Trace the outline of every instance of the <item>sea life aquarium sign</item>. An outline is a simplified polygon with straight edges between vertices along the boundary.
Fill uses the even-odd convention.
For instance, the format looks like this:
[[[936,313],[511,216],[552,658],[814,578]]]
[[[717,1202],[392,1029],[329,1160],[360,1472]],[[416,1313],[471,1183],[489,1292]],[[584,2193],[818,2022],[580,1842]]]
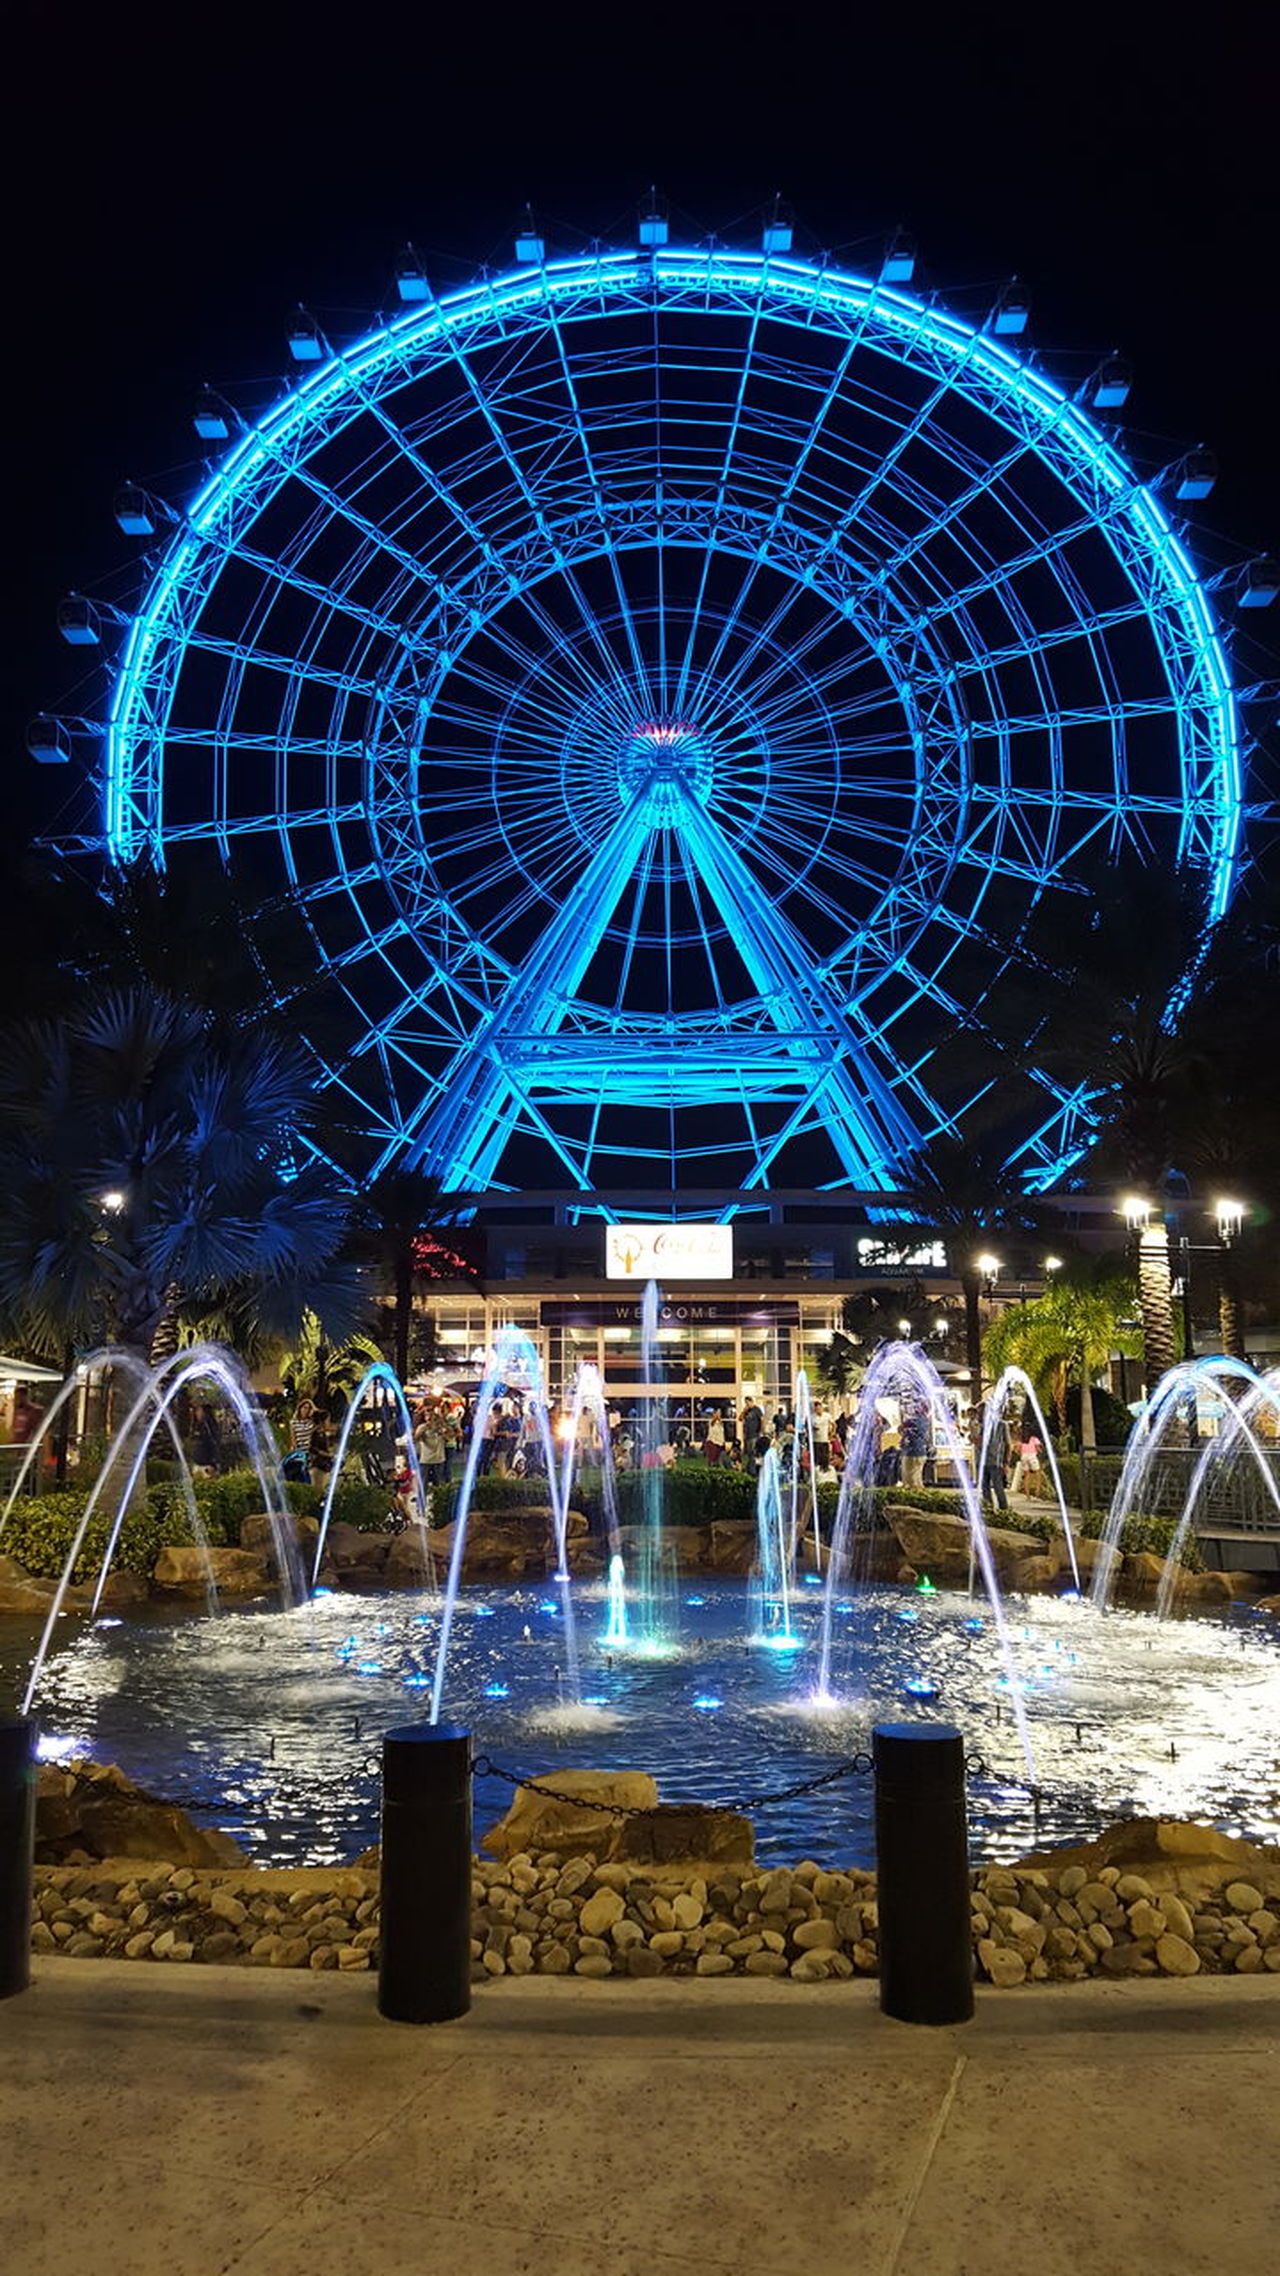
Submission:
[[[707,1223],[689,1223],[676,1225],[610,1224],[605,1231],[605,1273],[609,1281],[729,1280],[733,1274],[732,1225]]]

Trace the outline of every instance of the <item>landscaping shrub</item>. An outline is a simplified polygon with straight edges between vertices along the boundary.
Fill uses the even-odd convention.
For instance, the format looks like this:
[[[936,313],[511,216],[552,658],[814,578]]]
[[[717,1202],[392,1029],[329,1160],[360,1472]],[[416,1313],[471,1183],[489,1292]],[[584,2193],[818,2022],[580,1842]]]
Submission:
[[[0,1549],[35,1576],[60,1577],[92,1488],[78,1487],[19,1498],[0,1538]],[[166,1480],[152,1484],[125,1516],[112,1567],[149,1576],[163,1546],[192,1544],[187,1502],[180,1483]],[[195,1503],[211,1547],[237,1546],[242,1519],[263,1509],[263,1493],[255,1472],[248,1469],[194,1482]],[[335,1490],[333,1517],[367,1532],[385,1529],[390,1500],[387,1490],[344,1478]],[[112,1512],[106,1497],[92,1518],[72,1579],[80,1583],[96,1578],[109,1534]],[[295,1513],[319,1516],[323,1490],[313,1485],[289,1487],[289,1502]]]
[[[540,1472],[521,1477],[491,1473],[475,1478],[471,1502],[472,1510],[500,1514],[505,1510],[520,1510],[547,1506],[549,1501],[547,1480]],[[455,1515],[461,1480],[456,1477],[445,1484],[432,1487],[433,1523],[437,1528],[448,1524]],[[581,1506],[581,1489],[586,1487],[589,1495],[588,1478],[598,1482],[599,1471],[584,1473],[580,1470],[575,1476],[573,1500],[576,1506]]]

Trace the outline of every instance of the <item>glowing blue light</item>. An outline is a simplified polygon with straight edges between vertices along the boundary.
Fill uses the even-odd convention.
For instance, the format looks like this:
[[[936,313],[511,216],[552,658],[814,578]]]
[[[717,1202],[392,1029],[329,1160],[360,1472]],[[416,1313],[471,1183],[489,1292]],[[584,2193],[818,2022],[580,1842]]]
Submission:
[[[318,1585],[312,1591],[313,1597],[317,1598],[330,1596],[337,1593],[328,1587],[323,1585]]]
[[[509,1688],[506,1684],[494,1682],[484,1686],[484,1696],[496,1699],[505,1698],[510,1695]]]
[[[426,1674],[420,1672],[407,1675],[404,1679],[405,1688],[417,1689],[430,1687],[431,1678]]]
[[[1079,1603],[1081,1599],[1079,1591],[1073,1588],[1062,1591],[1061,1601],[1065,1603]]]
[[[699,1608],[704,1606],[706,1601],[705,1597],[697,1595],[686,1596],[685,1602],[687,1606],[692,1607]]]
[[[965,1620],[964,1627],[967,1632],[975,1634],[980,1634],[984,1632],[986,1623],[979,1617],[970,1617]]]
[[[909,1623],[917,1620],[919,1616],[916,1607],[907,1606],[899,1608],[896,1612],[895,1616],[898,1620]]]
[[[356,1672],[362,1675],[377,1675],[383,1672],[381,1663],[373,1662],[363,1662],[357,1664]]]
[[[815,1589],[820,1588],[824,1585],[821,1575],[809,1573],[804,1576],[804,1585]]]
[[[539,1603],[537,1609],[542,1613],[549,1616],[558,1616],[561,1609],[559,1605],[552,1601],[544,1601]]]
[[[926,1678],[913,1678],[906,1681],[903,1687],[908,1696],[923,1700],[934,1700],[939,1696],[940,1685]]]
[[[484,1618],[495,1617],[494,1608],[481,1604],[477,1604],[472,1607],[473,1616],[477,1618],[486,1617]]]
[[[104,766],[105,837],[112,857],[125,862],[146,846],[162,861],[170,822],[165,799],[164,768],[181,763],[185,742],[195,739],[178,692],[189,648],[198,672],[210,670],[209,656],[225,652],[236,684],[257,672],[256,635],[237,637],[226,632],[225,591],[214,592],[225,565],[240,577],[262,530],[270,547],[273,515],[287,486],[314,484],[330,528],[367,510],[364,495],[326,496],[328,445],[358,418],[375,415],[385,428],[382,448],[408,447],[382,403],[421,374],[448,369],[483,370],[483,351],[494,342],[552,337],[565,358],[564,340],[640,307],[670,310],[681,320],[738,313],[768,321],[781,384],[787,374],[784,326],[843,345],[904,368],[929,403],[955,397],[1010,438],[978,469],[950,460],[976,501],[986,490],[1026,542],[1024,587],[1032,591],[1038,563],[1054,569],[1061,536],[1043,532],[1017,494],[1019,456],[1036,470],[1028,498],[1039,500],[1045,474],[1068,492],[1078,526],[1109,551],[1135,605],[1129,613],[1142,616],[1169,698],[1153,707],[1145,676],[1139,710],[1168,709],[1175,722],[1180,795],[1142,800],[1171,813],[1180,831],[1179,855],[1205,873],[1208,916],[1220,916],[1230,897],[1241,814],[1241,740],[1228,665],[1205,592],[1160,500],[1140,483],[1114,443],[1079,404],[995,339],[902,289],[913,256],[892,253],[879,281],[848,275],[782,251],[783,225],[770,225],[766,252],[735,252],[722,247],[680,248],[661,242],[541,263],[437,299],[415,295],[399,314],[337,356],[328,356],[317,331],[294,332],[310,344],[295,386],[242,432],[175,522],[139,612],[128,631],[108,704]],[[746,1019],[724,1022],[717,1058],[693,1029],[665,1042],[652,1024],[629,1029],[623,1015],[609,1039],[614,1059],[595,1048],[605,1040],[595,1023],[584,1037],[563,1022],[605,928],[612,924],[629,874],[636,874],[651,800],[674,800],[691,881],[747,968],[757,1004],[767,1004],[776,1029],[792,1046],[792,1068],[801,1063],[847,1172],[870,1189],[892,1187],[904,1146],[939,1118],[917,1068],[896,1057],[874,995],[888,980],[910,1003],[939,990],[936,977],[914,971],[892,909],[880,943],[859,942],[829,986],[811,958],[799,995],[774,902],[709,818],[719,756],[684,706],[658,719],[643,688],[641,706],[618,719],[619,689],[606,688],[618,751],[635,774],[635,743],[648,737],[674,769],[671,787],[648,771],[634,784],[633,815],[619,814],[611,858],[588,870],[580,905],[565,909],[561,932],[552,919],[527,966],[513,975],[492,943],[466,939],[457,971],[448,967],[444,950],[421,945],[466,933],[456,910],[441,904],[437,883],[421,871],[401,894],[417,812],[414,791],[405,791],[406,821],[379,786],[379,729],[342,743],[357,704],[390,709],[397,697],[396,666],[363,682],[356,666],[333,666],[318,636],[308,661],[263,655],[262,675],[275,670],[289,690],[289,731],[257,738],[254,748],[289,750],[295,712],[309,716],[296,691],[333,694],[332,719],[326,731],[297,736],[299,781],[326,767],[333,782],[368,764],[360,811],[374,838],[370,858],[349,864],[344,850],[324,895],[348,894],[365,917],[356,886],[371,878],[398,908],[431,909],[430,922],[403,914],[398,935],[371,937],[368,952],[393,970],[406,937],[439,959],[421,981],[409,985],[405,1017],[413,1031],[431,1026],[441,1001],[454,1019],[483,967],[485,1000],[492,1005],[510,978],[496,1039],[486,1035],[484,1081],[477,1079],[478,1054],[463,1049],[428,1114],[424,1076],[402,1034],[373,1023],[338,1079],[350,1085],[352,1068],[406,1064],[414,1102],[362,1100],[385,1160],[399,1155],[407,1138],[436,1154],[445,1185],[488,1184],[502,1133],[523,1106],[580,1188],[591,1188],[590,1154],[553,1126],[541,1103],[529,1106],[534,1078],[550,1089],[544,1046],[553,1033],[564,1046],[555,1063],[569,1103],[589,1098],[604,1106],[658,1100],[669,1107],[750,1102],[751,1085],[762,1100],[777,1101],[777,1072],[745,1047],[758,1039]],[[935,622],[949,610],[958,622],[968,605],[961,577],[946,591],[915,575],[914,546],[887,510],[852,515],[858,546],[846,545],[835,472],[820,544],[787,489],[777,510],[754,518],[742,502],[713,499],[698,527],[681,525],[677,484],[666,484],[666,506],[654,508],[641,469],[623,510],[608,497],[584,513],[576,489],[538,476],[535,495],[522,456],[507,449],[498,413],[491,418],[495,464],[502,461],[513,499],[523,486],[534,508],[527,529],[478,519],[483,531],[471,579],[451,566],[445,580],[417,556],[400,523],[372,526],[362,538],[421,593],[424,615],[410,636],[396,613],[362,601],[363,585],[353,578],[328,586],[304,549],[279,559],[280,587],[295,587],[322,626],[325,612],[358,628],[355,653],[368,654],[376,636],[437,673],[422,697],[428,709],[461,644],[484,631],[498,610],[554,572],[574,576],[579,561],[605,560],[622,595],[619,564],[629,550],[655,545],[721,549],[806,587],[865,634],[875,624],[878,653],[897,654],[888,627],[897,626],[913,659],[910,672],[889,677],[904,699],[920,765],[931,755],[910,683],[917,670],[936,692],[971,670],[981,675],[985,701],[995,689],[1000,660],[987,641],[981,658],[946,659],[933,641]],[[1074,731],[1108,733],[1122,750],[1130,699],[1125,671],[1111,675],[1107,620],[1085,594],[1080,620],[1107,689],[1096,723],[1068,711],[1060,749],[1072,751]],[[1042,1181],[1077,1156],[1088,1133],[1089,1102],[1055,1093],[1055,1114],[1037,1134],[1026,1167],[1029,1182]],[[1002,787],[982,791],[992,803],[959,858],[972,863],[981,849],[990,875],[1000,871],[999,830],[1018,815],[1018,785],[1005,780],[1007,749],[1001,742]],[[1045,802],[1054,819],[1044,847],[1031,853],[1028,881],[1034,889],[1069,880],[1059,810],[1073,799],[1057,759],[1054,785]],[[595,441],[567,371],[559,463],[592,466]],[[898,453],[890,449],[873,481],[890,505],[906,503],[911,528],[928,513],[924,497],[892,486]],[[261,827],[262,816],[230,820],[224,803],[207,827],[226,853],[235,834]],[[305,817],[305,829],[342,842],[348,818],[320,808]],[[568,722],[560,745],[588,781],[601,752],[572,745]],[[750,1182],[767,1187],[778,1148],[761,1138]],[[994,323],[1006,329],[1017,318],[1021,303],[1006,294]],[[1028,683],[1040,676],[1041,662],[1033,638],[1026,647]],[[1046,726],[1052,742],[1063,699],[1048,696]],[[887,956],[884,973],[864,970],[868,946]],[[872,539],[883,521],[883,547],[890,561],[877,563]],[[812,458],[834,470],[837,451],[824,445]],[[236,765],[236,731],[228,728],[224,758]],[[456,527],[467,528],[467,514],[447,492]],[[287,845],[295,818],[291,812],[277,818]],[[986,724],[1007,741],[1009,722],[995,717]],[[920,425],[922,454],[933,443],[933,429]],[[848,505],[866,504],[858,480]],[[795,366],[797,401],[804,367],[800,358]],[[1043,635],[1046,647],[1061,636],[1057,626]],[[962,522],[957,523],[957,551],[964,559]],[[508,1076],[503,1047],[518,1061]],[[986,778],[974,760],[974,788]],[[184,818],[180,834],[195,834]]]
[[[584,1697],[583,1705],[594,1708],[604,1708],[607,1704],[606,1699],[602,1696],[592,1696],[588,1697]]]
[[[849,1616],[855,1612],[856,1608],[854,1604],[850,1602],[841,1602],[836,1606],[836,1610],[842,1615]]]
[[[722,1707],[724,1703],[722,1699],[713,1695],[697,1695],[692,1701],[692,1706],[696,1709],[702,1711],[714,1711]]]

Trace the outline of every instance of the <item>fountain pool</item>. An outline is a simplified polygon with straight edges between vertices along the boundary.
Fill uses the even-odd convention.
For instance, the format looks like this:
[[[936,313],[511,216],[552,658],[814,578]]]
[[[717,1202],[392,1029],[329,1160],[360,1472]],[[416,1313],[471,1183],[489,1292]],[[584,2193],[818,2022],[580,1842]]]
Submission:
[[[792,1603],[796,1648],[779,1652],[748,1641],[752,1615],[747,1584],[695,1579],[681,1587],[679,1646],[661,1658],[606,1647],[607,1588],[575,1587],[583,1705],[565,1704],[563,1611],[556,1586],[466,1590],[457,1600],[450,1660],[449,1713],[474,1728],[477,1748],[524,1774],[585,1766],[649,1769],[665,1800],[735,1801],[809,1778],[865,1745],[874,1720],[920,1713],[956,1720],[989,1769],[972,1782],[971,1813],[975,1857],[1014,1856],[1033,1846],[1033,1822],[999,1640],[981,1597],[889,1587],[835,1600],[830,1707],[813,1706],[821,1642],[821,1592],[801,1584]],[[352,1856],[377,1837],[377,1742],[387,1726],[425,1714],[442,1618],[439,1596],[381,1593],[319,1595],[310,1606],[193,1618],[150,1610],[129,1620],[60,1621],[37,1706],[46,1752],[89,1753],[235,1836],[259,1863],[321,1863]],[[1024,1687],[1042,1788],[1041,1837],[1046,1844],[1080,1838],[1124,1813],[1202,1817],[1255,1838],[1280,1840],[1280,1642],[1270,1621],[1247,1612],[1158,1623],[1148,1615],[1041,1595],[1008,1603],[1008,1635]],[[761,1858],[871,1863],[870,1781],[857,1778],[753,1812]],[[0,1619],[0,1682],[20,1676],[32,1656],[32,1622]],[[503,1813],[510,1789],[494,1776],[477,1780],[477,1829]]]

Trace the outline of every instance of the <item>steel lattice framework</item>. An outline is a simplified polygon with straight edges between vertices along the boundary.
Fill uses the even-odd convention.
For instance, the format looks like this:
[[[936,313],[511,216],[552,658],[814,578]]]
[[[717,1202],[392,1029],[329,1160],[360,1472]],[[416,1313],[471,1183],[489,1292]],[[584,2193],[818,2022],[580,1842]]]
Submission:
[[[509,1182],[739,1187],[828,1183],[891,1191],[919,1140],[950,1124],[931,1095],[929,1059],[941,1032],[981,1022],[982,999],[1040,897],[1073,887],[1089,848],[1130,843],[1197,869],[1211,917],[1230,894],[1241,800],[1236,717],[1226,663],[1200,583],[1166,512],[1082,406],[990,336],[900,290],[790,258],[661,248],[551,261],[421,305],[317,366],[232,446],[169,537],[125,644],[109,707],[105,839],[116,859],[201,837],[289,897],[354,1016],[354,1039],[323,1062],[368,1131],[371,1164],[415,1158],[460,1192]],[[1043,1120],[1023,1148],[1029,1180],[1046,1183],[1079,1144],[1088,1099],[1044,1087]]]

